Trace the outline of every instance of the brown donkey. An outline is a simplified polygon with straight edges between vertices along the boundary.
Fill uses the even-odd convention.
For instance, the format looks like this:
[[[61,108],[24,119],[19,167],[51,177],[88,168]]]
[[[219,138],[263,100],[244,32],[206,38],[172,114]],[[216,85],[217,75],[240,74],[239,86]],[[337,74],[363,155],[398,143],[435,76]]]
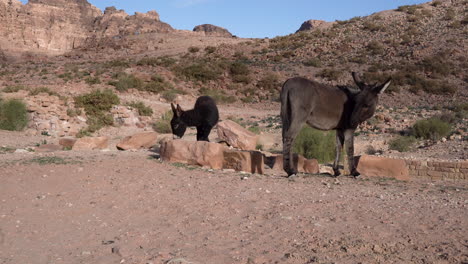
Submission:
[[[352,76],[359,90],[355,90],[349,87],[343,86],[331,86],[319,83],[314,81],[299,77],[288,79],[283,85],[281,93],[281,111],[282,127],[283,149],[283,164],[285,172],[290,176],[298,173],[293,163],[291,148],[295,138],[305,122],[312,127],[321,130],[336,130],[336,156],[333,164],[334,176],[340,175],[338,167],[342,148],[345,141],[350,174],[354,176],[360,175],[356,168],[354,161],[354,133],[359,124],[373,116],[378,102],[378,95],[383,92],[390,85],[391,79],[382,84],[368,85],[361,81],[357,74],[353,72]]]

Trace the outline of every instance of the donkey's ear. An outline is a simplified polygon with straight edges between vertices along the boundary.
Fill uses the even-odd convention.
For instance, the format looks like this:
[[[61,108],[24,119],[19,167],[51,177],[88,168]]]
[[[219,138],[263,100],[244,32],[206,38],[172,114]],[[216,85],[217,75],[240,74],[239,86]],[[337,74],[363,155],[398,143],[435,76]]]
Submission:
[[[352,76],[354,81],[358,87],[362,90],[365,86],[363,82],[362,82],[360,78],[356,72],[352,72]]]
[[[376,92],[380,94],[382,94],[388,87],[391,83],[391,78],[389,78],[385,83],[375,88]]]
[[[177,104],[177,111],[179,116],[184,112],[182,108],[181,108],[179,104]]]
[[[173,114],[177,116],[177,110],[174,104],[172,102],[171,104],[171,109],[172,107]]]

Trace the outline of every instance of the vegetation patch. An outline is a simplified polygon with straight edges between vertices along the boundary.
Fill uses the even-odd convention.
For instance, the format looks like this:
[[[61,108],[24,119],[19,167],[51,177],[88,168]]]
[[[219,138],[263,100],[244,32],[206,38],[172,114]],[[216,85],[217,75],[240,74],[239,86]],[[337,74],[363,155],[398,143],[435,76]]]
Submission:
[[[121,72],[114,75],[114,76],[117,80],[110,81],[109,84],[115,87],[117,91],[122,91],[120,92],[126,91],[131,88],[140,89],[143,87],[143,81],[132,74],[128,74],[123,72]]]
[[[335,156],[335,131],[321,131],[314,129],[307,125],[304,125],[295,140],[293,148],[293,152],[300,154],[309,159],[313,158],[318,160],[320,163],[332,161]]]
[[[212,97],[216,102],[217,103],[222,104],[229,103],[233,103],[236,101],[236,97],[234,96],[227,95],[224,91],[220,90],[209,89],[205,88],[202,88],[199,90],[201,95],[206,95]]]
[[[84,109],[88,117],[87,123],[89,127],[79,133],[81,136],[88,135],[96,131],[105,126],[109,126],[113,125],[113,116],[109,113],[112,107],[120,103],[119,97],[111,90],[108,89],[103,91],[101,90],[96,90],[90,93],[75,97],[75,106]]]
[[[14,99],[4,100],[0,98],[0,129],[4,130],[15,131],[21,131],[27,126],[28,122],[27,108],[24,102],[18,99]]]
[[[447,136],[451,133],[452,128],[450,124],[436,117],[431,118],[417,121],[412,128],[412,132],[415,137],[429,140],[433,140],[435,141]]]
[[[163,113],[159,120],[153,123],[152,127],[154,131],[165,134],[170,133],[172,133],[170,122],[173,116],[173,114],[172,110],[166,111],[168,112]]]
[[[389,143],[389,148],[392,150],[396,150],[400,152],[406,152],[410,150],[415,142],[417,141],[415,137],[413,136],[399,136],[399,137],[392,139]]]
[[[153,111],[151,108],[151,107],[145,105],[143,102],[139,101],[134,101],[127,104],[127,105],[135,109],[137,109],[140,116],[152,116],[153,112]]]

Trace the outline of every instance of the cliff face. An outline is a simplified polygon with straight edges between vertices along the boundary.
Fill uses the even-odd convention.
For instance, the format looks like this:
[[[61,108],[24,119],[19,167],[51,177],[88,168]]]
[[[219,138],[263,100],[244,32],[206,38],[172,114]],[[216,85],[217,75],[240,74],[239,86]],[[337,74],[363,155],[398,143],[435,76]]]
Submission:
[[[7,52],[22,52],[27,51],[54,54],[60,54],[81,47],[91,39],[95,40],[101,37],[110,37],[118,35],[125,35],[152,32],[169,32],[174,30],[171,26],[159,20],[159,16],[155,11],[151,11],[146,14],[137,13],[131,17],[123,11],[119,11],[114,8],[107,8],[104,14],[97,8],[90,4],[85,0],[30,0],[25,6],[19,0],[0,0],[0,46],[0,50]]]

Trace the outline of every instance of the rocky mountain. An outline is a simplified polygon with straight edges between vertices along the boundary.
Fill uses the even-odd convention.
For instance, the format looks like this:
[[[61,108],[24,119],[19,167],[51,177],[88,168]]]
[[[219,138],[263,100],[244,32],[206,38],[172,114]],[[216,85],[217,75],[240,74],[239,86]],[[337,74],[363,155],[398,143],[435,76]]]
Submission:
[[[333,22],[328,22],[321,20],[315,20],[311,19],[304,22],[296,32],[297,33],[303,31],[308,31],[318,29],[325,29],[333,25]]]
[[[175,30],[169,25],[160,21],[158,13],[154,11],[129,15],[122,10],[118,10],[112,7],[106,9],[104,13],[85,0],[30,0],[25,6],[19,0],[0,0],[0,44],[1,50],[12,52],[30,51],[36,53],[60,54],[81,47],[90,41],[94,41],[96,38],[145,33],[150,32],[170,32]]]
[[[203,32],[207,35],[214,36],[231,37],[233,36],[227,29],[217,26],[209,24],[202,24],[204,25],[199,25],[194,28],[193,31],[196,32]]]

